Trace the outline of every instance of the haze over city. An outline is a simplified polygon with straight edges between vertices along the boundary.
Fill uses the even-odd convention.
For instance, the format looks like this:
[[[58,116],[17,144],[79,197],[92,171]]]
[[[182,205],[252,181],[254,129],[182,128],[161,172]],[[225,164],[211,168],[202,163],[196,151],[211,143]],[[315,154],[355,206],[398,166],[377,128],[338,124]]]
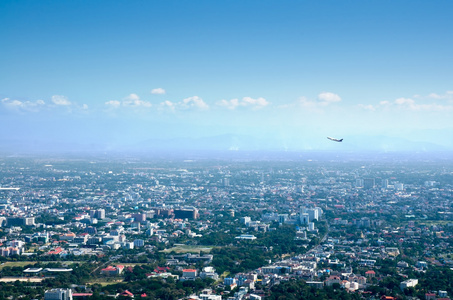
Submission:
[[[451,35],[453,24],[452,1],[139,1],[0,1],[0,15],[3,25],[0,30],[1,50],[0,98],[1,152],[55,151],[215,150],[342,151],[442,151],[453,149],[451,134],[453,127],[453,42]],[[341,145],[327,140],[327,136],[345,139]]]
[[[409,0],[326,0],[322,1],[230,0],[109,0],[1,0],[0,9],[0,300],[127,300],[451,300],[453,296],[453,2]]]

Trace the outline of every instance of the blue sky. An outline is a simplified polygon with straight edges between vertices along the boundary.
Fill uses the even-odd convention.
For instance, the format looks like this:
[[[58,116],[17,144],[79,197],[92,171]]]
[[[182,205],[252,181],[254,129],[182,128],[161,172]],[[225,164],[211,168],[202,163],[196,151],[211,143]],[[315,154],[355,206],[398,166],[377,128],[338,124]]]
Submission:
[[[51,144],[66,141],[76,144],[97,144],[114,148],[154,139],[198,138],[229,134],[278,141],[295,149],[324,149],[326,135],[341,137],[388,136],[452,146],[453,114],[453,17],[453,1],[149,1],[6,1],[0,1],[0,41],[0,125],[7,129],[0,136],[5,141],[32,141]]]

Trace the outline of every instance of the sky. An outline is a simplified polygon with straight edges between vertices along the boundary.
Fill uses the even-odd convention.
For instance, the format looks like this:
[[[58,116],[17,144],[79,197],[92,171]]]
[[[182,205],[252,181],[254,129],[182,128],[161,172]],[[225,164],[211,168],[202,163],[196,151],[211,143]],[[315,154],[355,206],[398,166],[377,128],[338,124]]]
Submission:
[[[341,148],[360,147],[360,140],[369,145],[368,139],[380,140],[379,149],[392,149],[391,143],[430,145],[439,149],[453,149],[453,1],[271,1],[267,0],[191,1],[101,1],[40,1],[2,0],[0,4],[0,103],[1,149],[63,148],[121,150],[173,141],[168,147],[184,147],[185,143],[199,143],[201,148],[209,138],[224,136],[226,150],[247,149],[247,141],[254,141],[256,147],[289,150],[321,150],[339,146],[324,137],[331,136],[355,142]]]

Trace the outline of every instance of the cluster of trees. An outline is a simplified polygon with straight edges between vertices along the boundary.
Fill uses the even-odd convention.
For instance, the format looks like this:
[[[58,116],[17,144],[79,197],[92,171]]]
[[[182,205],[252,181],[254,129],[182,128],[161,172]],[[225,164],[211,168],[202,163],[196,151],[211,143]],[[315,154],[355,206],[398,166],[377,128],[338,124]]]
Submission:
[[[292,280],[290,281],[281,283],[272,287],[269,292],[269,296],[265,299],[274,300],[300,300],[316,300],[329,299],[352,300],[361,299],[360,294],[349,293],[343,289],[332,287],[325,287],[322,289],[317,289],[313,287],[308,286],[304,281],[300,280]]]
[[[38,298],[42,298],[42,295],[44,295],[44,288],[40,286],[35,286],[25,282],[16,281],[14,284],[0,282],[0,300],[20,299],[25,300],[30,300]]]
[[[151,299],[174,300],[183,298],[192,294],[201,292],[201,290],[211,286],[215,282],[211,279],[202,279],[198,278],[192,281],[180,281],[176,282],[170,277],[167,279],[157,278],[133,281],[133,282],[115,284],[102,287],[99,285],[93,285],[93,295],[89,299],[111,299],[112,297],[107,295],[114,295],[127,290],[135,295],[139,294],[144,296],[140,299]],[[123,298],[127,300],[131,298]],[[124,299],[120,297],[117,299]]]
[[[261,267],[266,264],[269,259],[269,254],[258,248],[250,247],[235,247],[232,246],[230,247],[215,248],[210,251],[214,256],[212,264],[220,275],[226,271],[227,271],[233,274],[241,272],[249,271]]]

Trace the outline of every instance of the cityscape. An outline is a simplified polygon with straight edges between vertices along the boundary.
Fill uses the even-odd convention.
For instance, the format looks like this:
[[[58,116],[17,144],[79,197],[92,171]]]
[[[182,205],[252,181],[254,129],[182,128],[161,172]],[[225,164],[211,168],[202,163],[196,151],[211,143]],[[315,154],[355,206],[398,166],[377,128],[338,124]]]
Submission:
[[[453,289],[453,237],[452,184],[453,174],[451,160],[439,159],[402,160],[400,156],[388,154],[372,159],[348,154],[332,159],[332,153],[277,160],[223,159],[179,159],[157,160],[130,157],[106,158],[82,158],[10,157],[1,159],[0,240],[1,244],[0,299],[126,299],[130,298],[157,299],[276,299],[281,297],[311,299],[450,299]]]
[[[164,0],[0,0],[0,300],[109,300],[113,299],[202,300],[453,300],[453,0],[372,0]]]

